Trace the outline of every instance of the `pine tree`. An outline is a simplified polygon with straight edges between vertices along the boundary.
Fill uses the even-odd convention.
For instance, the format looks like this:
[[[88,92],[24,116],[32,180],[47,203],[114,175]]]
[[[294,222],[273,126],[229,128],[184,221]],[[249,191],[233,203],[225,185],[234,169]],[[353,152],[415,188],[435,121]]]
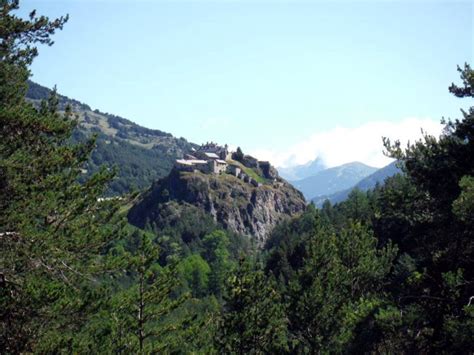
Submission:
[[[35,11],[30,12],[29,19],[25,20],[15,16],[13,12],[19,8],[19,0],[0,0],[0,84],[0,107],[8,106],[23,103],[26,88],[27,80],[30,74],[28,67],[32,63],[34,58],[38,55],[38,50],[34,45],[37,43],[51,46],[53,42],[50,36],[54,34],[56,30],[61,29],[68,19],[68,16],[59,18],[51,21],[46,17],[42,16],[38,17]]]
[[[244,155],[240,147],[238,147],[236,151],[232,155],[232,159],[237,160],[235,161],[243,162],[244,159]]]
[[[173,344],[167,342],[169,333],[173,331],[184,330],[185,322],[178,322],[166,318],[189,298],[187,292],[178,296],[172,295],[178,286],[177,269],[173,264],[163,268],[158,264],[159,250],[148,233],[139,233],[139,242],[136,251],[129,255],[121,254],[120,259],[127,260],[125,267],[132,281],[129,287],[113,296],[113,306],[110,313],[111,321],[111,335],[109,339],[111,350],[118,353],[137,353],[141,354],[156,353],[163,351]]]
[[[203,237],[203,245],[205,249],[204,256],[208,263],[211,269],[209,276],[209,291],[219,299],[222,298],[225,280],[229,271],[232,267],[232,264],[229,259],[229,253],[228,249],[229,243],[229,239],[226,234],[226,233],[220,230],[217,230]]]
[[[38,53],[35,44],[52,45],[51,35],[67,21],[67,16],[52,21],[33,12],[26,21],[12,14],[18,7],[18,1],[1,0],[0,5],[0,267],[0,348],[9,354],[28,351],[53,352],[68,349],[75,332],[86,320],[93,305],[92,299],[101,288],[98,276],[102,268],[101,256],[111,239],[120,236],[121,228],[116,212],[118,207],[116,201],[99,201],[100,197],[114,173],[102,170],[81,184],[78,183],[82,168],[94,146],[93,139],[82,145],[71,145],[68,140],[76,124],[70,111],[59,113],[55,94],[38,108],[26,102],[24,97],[29,73],[28,67]]]
[[[260,354],[281,353],[287,351],[288,347],[287,341],[287,323],[281,298],[276,289],[276,281],[272,278],[267,278],[262,270],[252,268],[249,262],[241,260],[234,276],[230,277],[223,311],[218,331],[217,346],[221,354]]]
[[[394,319],[391,332],[387,332],[386,338],[397,344],[402,351],[415,352],[468,352],[473,346],[474,307],[470,301],[474,291],[474,237],[471,218],[472,214],[472,181],[474,170],[474,106],[466,111],[462,110],[463,118],[447,122],[443,133],[438,139],[427,134],[419,141],[402,150],[399,142],[384,141],[388,154],[402,162],[406,177],[394,180],[382,190],[380,215],[376,224],[376,234],[392,240],[399,245],[402,253],[399,268],[405,273],[399,273],[389,288],[393,295],[395,307],[403,317]],[[459,98],[474,98],[474,72],[467,63],[463,69],[457,68],[461,74],[462,86],[451,84],[449,91]],[[411,269],[403,268],[402,261],[408,259],[412,260]]]
[[[291,280],[289,294],[290,303],[288,311],[293,350],[298,353],[340,353],[346,351],[356,336],[357,325],[384,303],[378,294],[381,289],[383,280],[390,270],[395,251],[391,246],[378,250],[376,240],[368,229],[359,223],[353,223],[336,234],[320,226],[307,243],[307,255],[304,261],[304,266],[299,270],[297,279]]]

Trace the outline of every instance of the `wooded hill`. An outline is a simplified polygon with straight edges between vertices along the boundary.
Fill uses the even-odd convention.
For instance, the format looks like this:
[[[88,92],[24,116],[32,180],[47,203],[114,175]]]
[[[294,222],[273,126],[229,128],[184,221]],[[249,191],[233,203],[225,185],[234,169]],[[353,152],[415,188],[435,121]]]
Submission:
[[[171,134],[156,130],[145,128],[127,119],[97,110],[92,110],[88,105],[58,94],[58,110],[62,113],[69,104],[79,123],[73,134],[73,140],[77,142],[84,142],[94,134],[97,135],[96,147],[85,167],[86,176],[90,176],[103,165],[117,168],[118,174],[109,186],[108,195],[118,195],[129,192],[134,189],[141,190],[147,188],[156,180],[167,175],[171,170],[175,160],[190,150],[194,145],[183,138],[175,138]],[[47,100],[51,94],[51,90],[36,83],[28,81],[27,99],[39,107],[41,100]]]

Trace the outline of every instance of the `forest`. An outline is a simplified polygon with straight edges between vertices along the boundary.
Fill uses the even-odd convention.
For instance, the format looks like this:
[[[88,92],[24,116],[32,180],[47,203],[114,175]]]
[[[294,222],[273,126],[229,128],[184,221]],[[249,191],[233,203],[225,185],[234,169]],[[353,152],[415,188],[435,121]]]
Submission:
[[[262,250],[255,247],[249,238],[229,233],[200,210],[191,207],[177,219],[172,206],[162,212],[162,224],[136,228],[127,222],[125,211],[137,196],[129,193],[118,199],[102,199],[117,172],[104,166],[86,178],[80,173],[99,142],[95,136],[82,143],[72,139],[78,121],[70,107],[59,113],[55,92],[37,108],[25,99],[32,62],[38,54],[37,45],[52,45],[52,36],[66,24],[68,16],[52,20],[32,12],[27,19],[15,16],[19,1],[0,0],[0,352],[7,354],[31,353],[118,354],[325,354],[334,353],[471,354],[474,346],[474,107],[468,107],[474,96],[474,72],[468,64],[458,68],[460,82],[449,85],[449,92],[467,105],[460,118],[444,121],[445,129],[440,138],[428,136],[404,148],[399,141],[384,140],[385,153],[396,160],[402,171],[366,193],[354,189],[346,201],[333,205],[327,202],[319,209],[310,204],[303,214],[276,226]]]

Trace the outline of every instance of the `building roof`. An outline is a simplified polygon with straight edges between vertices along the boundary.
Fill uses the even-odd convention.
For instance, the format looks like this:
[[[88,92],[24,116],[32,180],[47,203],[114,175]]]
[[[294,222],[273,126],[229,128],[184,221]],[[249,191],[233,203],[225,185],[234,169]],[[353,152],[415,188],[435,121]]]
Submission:
[[[175,161],[177,162],[175,163],[182,165],[187,165],[191,166],[192,165],[190,160],[179,159]]]
[[[211,152],[205,152],[204,155],[205,153],[206,157],[213,159],[217,159],[220,157],[216,154]]]
[[[203,160],[189,160],[179,159],[175,161],[177,162],[176,163],[183,165],[187,165],[189,166],[201,164],[207,164],[207,161]]]
[[[226,161],[219,159],[215,160],[219,163],[223,164],[227,164]]]

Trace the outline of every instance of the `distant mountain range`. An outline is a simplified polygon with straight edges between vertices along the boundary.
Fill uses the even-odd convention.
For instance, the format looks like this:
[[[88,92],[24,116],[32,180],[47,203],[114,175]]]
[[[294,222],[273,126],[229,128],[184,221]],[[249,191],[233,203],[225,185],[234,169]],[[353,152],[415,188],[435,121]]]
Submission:
[[[117,195],[129,192],[133,189],[141,190],[147,188],[155,181],[168,175],[172,168],[175,160],[182,157],[198,145],[189,142],[183,138],[177,138],[170,134],[162,131],[145,128],[127,119],[111,114],[92,110],[87,104],[58,94],[59,110],[63,112],[68,104],[77,116],[79,124],[73,136],[74,141],[83,141],[93,134],[97,134],[96,147],[87,165],[86,176],[98,170],[101,165],[118,167],[118,177],[111,183],[108,195]],[[334,203],[344,200],[355,186],[363,191],[374,187],[377,182],[382,182],[388,176],[396,174],[399,170],[393,163],[379,170],[358,162],[350,163],[337,167],[328,169],[322,160],[318,158],[305,164],[288,168],[278,168],[280,175],[291,183],[302,192],[307,200],[312,200],[316,205],[320,205],[327,199]],[[30,81],[26,99],[38,106],[42,100],[48,99],[51,93],[50,89]]]
[[[327,196],[340,191],[350,188],[366,177],[377,171],[377,168],[371,167],[359,162],[352,162],[336,167],[321,170],[313,175],[297,181],[289,181],[299,190],[300,190],[308,201],[314,198],[322,195]]]
[[[110,184],[109,195],[116,195],[128,192],[132,189],[142,189],[147,188],[157,179],[168,175],[173,166],[175,159],[180,158],[196,146],[183,138],[177,138],[166,132],[145,128],[131,121],[121,117],[91,109],[88,105],[58,94],[59,110],[63,111],[67,105],[70,105],[74,113],[76,113],[79,121],[78,127],[74,133],[74,140],[83,141],[93,134],[97,134],[96,148],[93,152],[91,158],[87,164],[87,175],[91,174],[102,165],[118,167],[118,177]],[[51,93],[50,89],[30,81],[26,98],[36,106],[43,100],[48,99]]]
[[[278,172],[279,172],[280,176],[289,181],[295,181],[304,179],[313,176],[319,172],[325,170],[327,167],[321,159],[317,157],[317,159],[311,161],[305,164],[285,168],[281,167],[277,168]]]
[[[103,165],[118,168],[118,177],[110,184],[109,195],[119,195],[135,189],[146,190],[130,211],[129,218],[131,223],[143,227],[148,221],[163,229],[168,222],[172,224],[186,216],[184,224],[206,218],[210,219],[218,225],[236,234],[252,236],[259,245],[263,243],[274,226],[282,220],[305,211],[306,201],[314,200],[319,206],[327,197],[332,203],[344,200],[354,186],[364,190],[371,188],[388,176],[395,174],[399,169],[392,165],[380,170],[358,162],[350,163],[328,169],[320,158],[306,164],[290,168],[280,168],[278,172],[294,186],[281,179],[270,179],[262,186],[254,186],[227,174],[219,175],[179,172],[172,169],[176,160],[191,152],[197,145],[162,131],[142,127],[124,118],[92,109],[86,104],[58,94],[58,108],[61,113],[69,105],[78,118],[78,125],[71,138],[75,142],[84,141],[94,134],[97,136],[95,149],[86,165],[84,176],[89,176]],[[30,81],[26,99],[36,106],[50,97],[52,90]],[[258,175],[264,172],[251,164],[247,168]]]
[[[361,180],[349,188],[335,192],[335,193],[317,196],[311,199],[315,205],[319,207],[323,204],[325,200],[329,200],[333,204],[341,202],[345,200],[348,196],[351,191],[356,188],[362,191],[366,191],[375,187],[377,183],[381,184],[389,177],[401,172],[400,168],[397,166],[397,162],[395,161],[382,168],[377,170],[371,174]]]

